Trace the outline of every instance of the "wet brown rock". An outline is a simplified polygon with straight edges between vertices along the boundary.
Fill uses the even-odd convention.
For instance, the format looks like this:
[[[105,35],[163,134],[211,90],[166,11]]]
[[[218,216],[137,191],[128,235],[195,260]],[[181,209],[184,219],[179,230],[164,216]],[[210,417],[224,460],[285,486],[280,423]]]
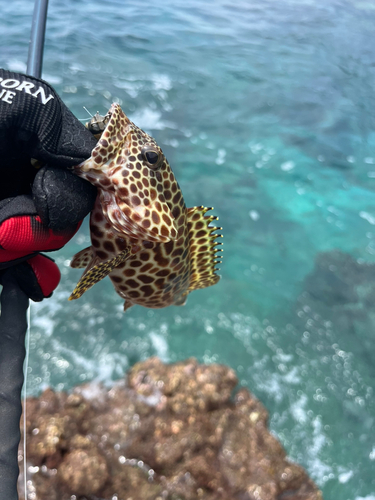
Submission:
[[[125,380],[119,381],[109,390],[97,385],[85,385],[77,387],[69,394],[46,391],[38,398],[30,398],[27,403],[27,461],[32,464],[28,476],[30,487],[39,500],[70,500],[74,494],[77,499],[160,500],[322,500],[320,492],[301,467],[288,461],[283,448],[267,429],[268,414],[262,404],[245,389],[241,389],[233,396],[233,390],[237,383],[236,375],[230,368],[220,365],[201,365],[193,359],[167,366],[155,357],[134,366]]]
[[[94,449],[89,450],[77,449],[67,454],[57,472],[57,476],[61,483],[64,490],[73,491],[78,495],[90,495],[98,493],[104,486],[108,478],[108,470],[106,460]],[[78,470],[80,473],[76,474]]]

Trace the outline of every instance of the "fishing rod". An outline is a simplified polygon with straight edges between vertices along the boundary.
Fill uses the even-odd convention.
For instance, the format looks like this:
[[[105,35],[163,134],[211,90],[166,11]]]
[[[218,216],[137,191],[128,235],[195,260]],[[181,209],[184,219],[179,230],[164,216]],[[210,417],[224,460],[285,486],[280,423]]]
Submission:
[[[29,305],[29,300],[27,296],[21,289],[13,276],[6,269],[1,277],[2,290],[0,300],[1,305],[0,328],[0,500],[18,500],[17,483],[19,474],[18,459],[18,448],[20,440],[20,420],[22,412],[21,393],[24,380],[23,366],[26,354],[25,341],[27,329],[27,321],[26,316]],[[35,0],[31,34],[27,65],[27,73],[34,77],[41,78],[44,42],[48,4],[48,0]],[[26,459],[24,455],[24,474],[26,474]],[[27,491],[25,491],[25,500],[27,499]]]

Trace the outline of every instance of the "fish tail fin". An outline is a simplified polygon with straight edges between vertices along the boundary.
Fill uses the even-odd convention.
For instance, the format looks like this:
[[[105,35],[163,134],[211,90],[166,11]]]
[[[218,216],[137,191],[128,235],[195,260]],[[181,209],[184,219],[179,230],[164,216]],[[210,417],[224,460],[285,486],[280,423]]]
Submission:
[[[123,251],[119,254],[113,258],[107,261],[102,261],[97,263],[98,259],[99,258],[95,257],[86,269],[81,278],[69,298],[69,300],[74,300],[80,298],[84,292],[85,292],[95,284],[101,280],[105,277],[115,268],[123,262],[129,257],[130,253],[130,248],[128,247]]]
[[[221,262],[220,257],[221,247],[222,243],[215,240],[223,236],[215,232],[223,228],[210,225],[211,221],[218,220],[218,217],[205,215],[211,208],[199,206],[198,207],[188,208],[187,211],[188,224],[190,239],[191,273],[190,284],[188,290],[189,292],[214,285],[220,280],[220,276],[215,273],[220,269],[215,266]]]

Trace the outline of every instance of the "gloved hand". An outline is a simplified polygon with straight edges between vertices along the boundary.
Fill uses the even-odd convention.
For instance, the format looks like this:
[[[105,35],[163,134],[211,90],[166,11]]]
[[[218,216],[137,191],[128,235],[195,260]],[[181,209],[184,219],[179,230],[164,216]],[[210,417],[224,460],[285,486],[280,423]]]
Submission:
[[[68,168],[88,158],[97,140],[72,114],[49,84],[36,78],[0,69],[0,270],[11,267],[23,291],[35,301],[51,295],[60,278],[58,269],[51,259],[38,254],[42,251],[56,250],[65,245],[78,229],[82,220],[92,210],[97,190],[88,182],[76,176]]]

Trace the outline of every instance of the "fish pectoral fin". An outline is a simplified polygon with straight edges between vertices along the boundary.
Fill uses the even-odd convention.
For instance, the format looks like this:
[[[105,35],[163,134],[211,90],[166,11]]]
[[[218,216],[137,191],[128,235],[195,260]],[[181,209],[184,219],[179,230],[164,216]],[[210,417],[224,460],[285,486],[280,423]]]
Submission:
[[[94,258],[92,247],[91,246],[82,250],[74,255],[70,263],[70,267],[75,268],[87,268],[90,264]]]
[[[219,269],[215,266],[221,262],[220,257],[221,247],[222,243],[216,241],[217,238],[222,238],[221,234],[216,233],[222,227],[211,226],[210,223],[218,218],[214,216],[206,216],[205,213],[212,209],[206,207],[200,206],[187,209],[187,217],[190,240],[191,274],[188,292],[214,285],[220,280],[220,276],[216,274]]]
[[[128,258],[130,254],[130,246],[123,251],[115,257],[107,261],[101,262],[97,264],[95,262],[91,263],[82,276],[69,298],[69,300],[74,300],[79,298],[90,288],[105,277],[114,269]]]

